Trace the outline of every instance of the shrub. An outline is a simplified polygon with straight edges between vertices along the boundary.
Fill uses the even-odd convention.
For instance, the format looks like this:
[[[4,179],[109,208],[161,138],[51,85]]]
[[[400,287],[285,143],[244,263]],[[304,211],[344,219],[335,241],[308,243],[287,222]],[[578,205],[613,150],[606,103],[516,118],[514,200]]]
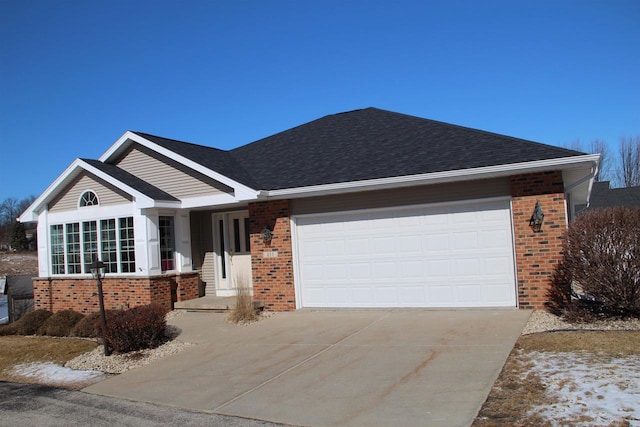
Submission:
[[[565,310],[572,304],[571,291],[571,275],[564,263],[562,261],[556,265],[551,280],[551,285],[547,293],[547,297],[549,301],[547,307],[550,312],[558,316],[562,315]]]
[[[53,313],[47,310],[41,309],[36,310],[26,314],[18,320],[15,324],[17,334],[22,335],[34,335],[38,330]]]
[[[95,338],[99,336],[100,320],[100,312],[92,312],[80,320],[73,328],[71,332],[72,336],[87,338]]]
[[[606,209],[589,211],[579,217],[569,226],[566,235],[563,264],[570,274],[575,285],[579,284],[583,293],[593,296],[600,302],[599,306],[606,315],[624,316],[640,316],[640,246],[639,242],[640,230],[640,208],[615,207]]]
[[[149,348],[155,348],[163,342],[166,326],[166,322],[165,318],[167,311],[164,307],[154,304],[149,305],[139,306],[107,317],[106,334],[105,338],[109,346],[116,352],[124,353]]]
[[[73,328],[81,319],[85,317],[84,314],[69,309],[56,312],[51,316],[38,328],[37,333],[39,335],[56,336],[61,337],[66,336],[70,336]]]
[[[0,336],[13,335],[17,334],[17,328],[15,322],[14,323],[4,324],[5,325],[0,325]]]

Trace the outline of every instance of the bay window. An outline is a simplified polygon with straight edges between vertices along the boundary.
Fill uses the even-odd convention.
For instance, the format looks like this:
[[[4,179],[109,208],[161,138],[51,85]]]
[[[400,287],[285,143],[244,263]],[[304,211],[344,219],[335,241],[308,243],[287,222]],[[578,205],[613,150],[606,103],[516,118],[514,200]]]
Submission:
[[[135,272],[135,261],[133,219],[132,217],[113,219],[105,219],[98,221],[86,221],[51,225],[50,230],[51,274],[89,274],[92,262],[97,258],[102,258],[108,273],[128,273]]]

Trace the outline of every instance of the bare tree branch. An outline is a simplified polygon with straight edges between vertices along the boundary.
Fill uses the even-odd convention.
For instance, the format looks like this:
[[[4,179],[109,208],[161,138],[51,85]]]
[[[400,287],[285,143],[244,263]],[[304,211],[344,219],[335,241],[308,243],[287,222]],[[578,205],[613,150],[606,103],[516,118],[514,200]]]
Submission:
[[[629,187],[640,186],[640,136],[634,137],[625,137],[621,138],[619,149],[620,161],[620,166],[617,171],[618,179],[624,187]]]

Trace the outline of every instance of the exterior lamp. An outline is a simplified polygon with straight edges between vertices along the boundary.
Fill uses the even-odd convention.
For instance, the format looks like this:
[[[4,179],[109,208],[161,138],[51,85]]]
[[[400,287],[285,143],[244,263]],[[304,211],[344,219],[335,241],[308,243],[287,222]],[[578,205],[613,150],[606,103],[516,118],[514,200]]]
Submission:
[[[101,324],[102,336],[104,347],[104,355],[108,357],[111,353],[106,338],[106,317],[105,313],[103,293],[102,284],[102,279],[105,273],[105,264],[96,257],[94,261],[91,265],[90,269],[93,276],[97,281],[99,304],[101,320]]]
[[[542,232],[541,228],[543,223],[544,215],[539,201],[537,201],[532,215],[529,222],[530,227],[532,228],[534,232]]]
[[[261,232],[261,234],[264,244],[267,245],[270,243],[273,237],[273,233],[272,232],[269,228],[268,226],[265,226]]]

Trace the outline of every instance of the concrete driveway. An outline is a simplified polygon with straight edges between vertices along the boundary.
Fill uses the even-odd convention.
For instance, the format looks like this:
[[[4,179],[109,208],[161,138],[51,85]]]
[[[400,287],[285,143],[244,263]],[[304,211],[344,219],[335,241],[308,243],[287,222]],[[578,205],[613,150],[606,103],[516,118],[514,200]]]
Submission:
[[[183,330],[179,339],[198,344],[180,353],[86,388],[85,392],[223,414],[303,426],[365,425],[370,426],[408,425],[450,426],[467,426],[471,424],[530,315],[529,311],[509,310],[339,310],[335,311],[302,311],[282,313],[248,326],[229,325],[224,314],[189,312],[174,318],[170,323]]]

